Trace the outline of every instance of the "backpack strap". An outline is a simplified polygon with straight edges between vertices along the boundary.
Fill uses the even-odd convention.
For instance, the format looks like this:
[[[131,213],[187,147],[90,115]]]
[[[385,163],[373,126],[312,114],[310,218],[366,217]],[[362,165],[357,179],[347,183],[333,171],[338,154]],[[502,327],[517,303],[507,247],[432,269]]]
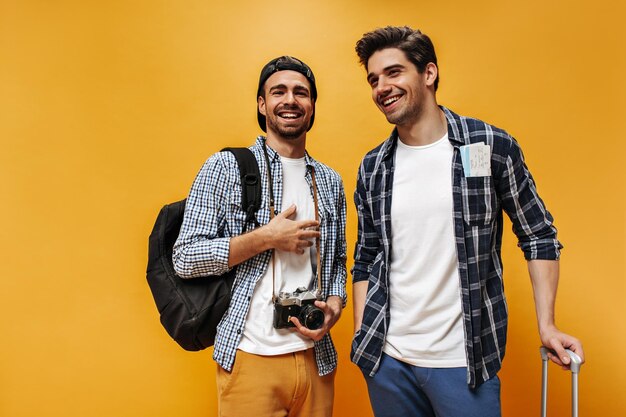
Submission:
[[[245,233],[249,222],[253,222],[257,228],[259,223],[256,217],[256,213],[261,206],[262,192],[261,178],[257,160],[252,152],[249,148],[242,148],[228,147],[221,150],[231,152],[235,157],[239,167],[242,189],[242,197],[241,206],[246,215],[244,222],[242,233]]]

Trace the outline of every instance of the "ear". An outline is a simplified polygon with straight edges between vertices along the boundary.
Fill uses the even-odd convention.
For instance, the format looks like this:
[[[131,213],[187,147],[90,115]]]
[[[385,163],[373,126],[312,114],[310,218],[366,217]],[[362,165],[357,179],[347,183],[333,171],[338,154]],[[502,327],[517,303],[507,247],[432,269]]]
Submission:
[[[258,96],[257,102],[258,104],[258,109],[260,113],[264,116],[266,116],[265,100],[264,99],[262,96]]]
[[[435,86],[434,85],[436,78],[437,80],[438,73],[438,69],[435,63],[429,62],[426,66],[423,73],[424,75],[424,80],[427,87]]]

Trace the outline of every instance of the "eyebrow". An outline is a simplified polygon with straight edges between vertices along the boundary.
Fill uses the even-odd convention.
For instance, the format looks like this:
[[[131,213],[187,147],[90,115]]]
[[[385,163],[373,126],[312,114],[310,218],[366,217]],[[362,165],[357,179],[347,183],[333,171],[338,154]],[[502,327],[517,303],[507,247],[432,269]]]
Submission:
[[[272,91],[278,89],[286,89],[287,87],[286,85],[282,84],[276,84],[278,85],[271,86],[269,89],[269,91]]]
[[[382,73],[388,72],[394,69],[404,69],[405,67],[404,65],[400,64],[393,64],[384,68],[383,69]],[[369,83],[371,79],[377,76],[372,72],[370,72],[367,76],[367,80]]]
[[[288,89],[287,85],[283,84],[276,84],[278,85],[271,86],[268,91],[269,92],[276,90],[284,90]],[[303,90],[307,92],[308,93],[310,93],[310,89],[303,85],[297,85],[292,88],[297,91],[301,91]]]

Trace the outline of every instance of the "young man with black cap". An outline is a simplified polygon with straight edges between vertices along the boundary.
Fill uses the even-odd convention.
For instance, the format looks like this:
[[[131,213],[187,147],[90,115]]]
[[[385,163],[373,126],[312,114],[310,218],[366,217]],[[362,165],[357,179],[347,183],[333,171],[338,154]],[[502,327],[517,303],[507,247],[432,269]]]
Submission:
[[[237,266],[230,307],[218,327],[213,357],[218,364],[217,379],[219,416],[281,415],[300,416],[332,416],[334,379],[337,357],[329,332],[338,319],[345,304],[346,257],[345,234],[346,208],[342,181],[335,171],[313,159],[306,151],[306,134],[313,124],[317,92],[314,75],[308,66],[296,58],[283,56],[269,62],[261,72],[257,96],[258,123],[268,137],[259,136],[251,147],[259,166],[262,184],[262,204],[255,217],[261,225],[240,236],[246,214],[240,209],[241,189],[238,169],[234,156],[229,152],[220,152],[209,158],[200,171],[189,193],[184,219],[173,257],[176,273],[185,278],[222,273]],[[294,316],[276,314],[286,310],[291,301],[315,305],[318,322],[302,323]]]

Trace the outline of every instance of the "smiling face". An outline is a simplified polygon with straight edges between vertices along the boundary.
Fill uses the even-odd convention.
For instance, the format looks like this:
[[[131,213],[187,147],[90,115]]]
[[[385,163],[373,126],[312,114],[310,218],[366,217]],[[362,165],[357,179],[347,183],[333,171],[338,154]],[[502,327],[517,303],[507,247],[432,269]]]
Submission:
[[[371,55],[367,63],[368,73],[367,79],[372,89],[372,97],[376,105],[385,115],[389,123],[399,126],[406,126],[416,123],[423,111],[429,97],[434,97],[434,87],[429,89],[433,84],[436,77],[436,68],[435,64],[429,64],[424,72],[420,73],[412,62],[408,60],[404,52],[396,48],[386,48],[378,51]]]
[[[266,117],[268,138],[272,136],[278,136],[287,139],[297,139],[303,137],[309,128],[314,109],[314,103],[311,97],[310,84],[304,75],[296,71],[284,70],[272,74],[266,81],[264,87],[264,97],[258,96],[258,107],[261,114]]]

